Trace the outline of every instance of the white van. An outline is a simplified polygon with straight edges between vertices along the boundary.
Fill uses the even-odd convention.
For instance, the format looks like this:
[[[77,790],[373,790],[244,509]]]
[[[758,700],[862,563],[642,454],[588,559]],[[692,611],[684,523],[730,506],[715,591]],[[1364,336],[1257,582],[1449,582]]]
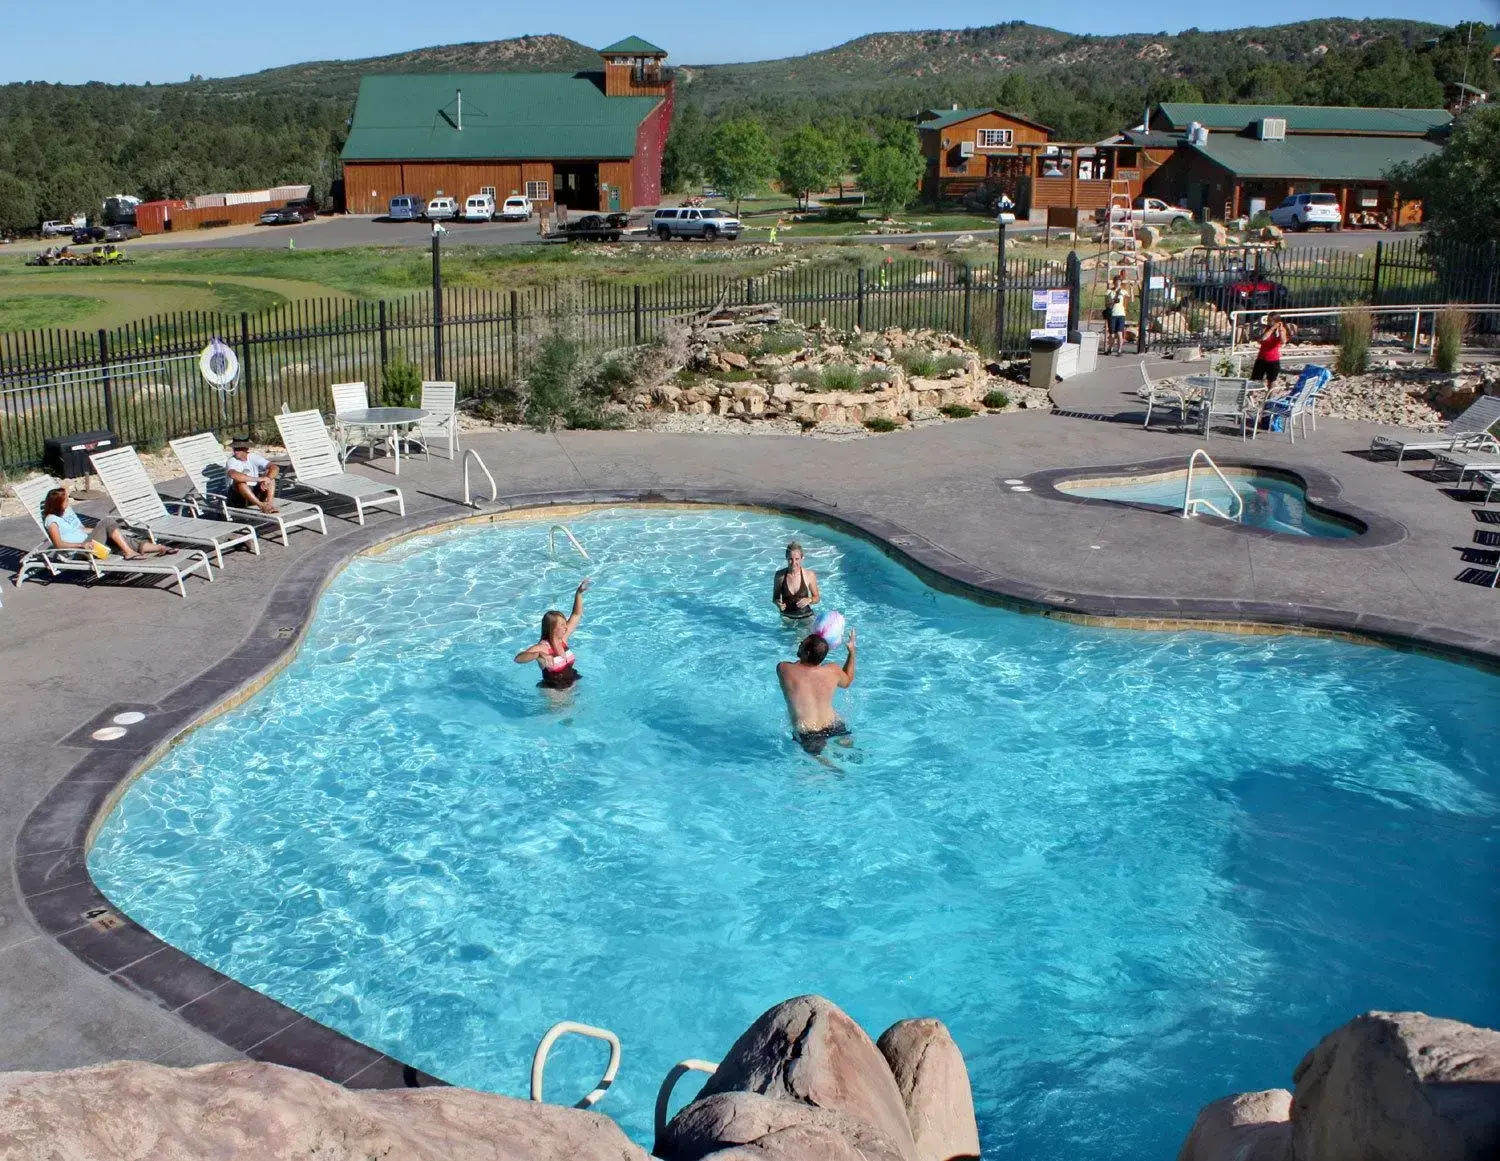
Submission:
[[[499,211],[499,216],[502,221],[528,221],[533,212],[532,203],[524,196],[513,194],[505,200]]]
[[[425,204],[422,198],[403,194],[390,199],[388,211],[388,219],[394,221],[413,221],[421,219],[425,211]]]
[[[451,220],[458,216],[459,211],[456,199],[451,197],[441,196],[433,199],[426,204],[426,216],[430,221]]]
[[[495,213],[495,203],[493,195],[482,193],[469,196],[466,200],[462,216],[465,221],[489,221]]]

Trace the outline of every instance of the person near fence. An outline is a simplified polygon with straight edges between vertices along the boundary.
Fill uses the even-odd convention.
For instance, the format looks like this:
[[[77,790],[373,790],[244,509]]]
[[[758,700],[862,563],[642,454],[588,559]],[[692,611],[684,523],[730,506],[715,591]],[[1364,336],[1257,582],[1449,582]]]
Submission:
[[[275,491],[279,468],[264,456],[251,450],[249,439],[240,438],[233,440],[231,454],[226,461],[225,470],[232,494],[246,506],[256,508],[265,513],[276,513]]]
[[[1124,336],[1128,313],[1128,292],[1121,275],[1116,275],[1111,282],[1106,301],[1106,309],[1108,330],[1106,354],[1123,355]]]
[[[1270,313],[1260,337],[1257,354],[1250,376],[1251,381],[1264,381],[1269,389],[1274,391],[1279,376],[1283,343],[1293,339],[1296,330],[1276,313]]]
[[[90,529],[86,529],[72,504],[71,498],[65,486],[50,489],[43,499],[42,510],[44,527],[54,547],[60,549],[86,549],[101,557],[108,556],[111,544],[126,561],[148,555],[169,556],[177,552],[148,539],[138,546],[126,537],[111,517],[104,516]]]

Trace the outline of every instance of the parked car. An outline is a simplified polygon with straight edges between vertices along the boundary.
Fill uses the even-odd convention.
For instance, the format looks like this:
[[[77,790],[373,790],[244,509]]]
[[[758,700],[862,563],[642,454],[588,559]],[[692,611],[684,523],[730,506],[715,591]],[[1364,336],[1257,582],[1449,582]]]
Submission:
[[[674,237],[685,238],[700,237],[707,241],[712,241],[720,237],[733,240],[739,236],[742,226],[739,220],[721,210],[712,208],[681,207],[658,209],[653,215],[651,226],[652,232],[664,242]]]
[[[75,227],[70,221],[47,220],[41,224],[41,233],[43,237],[52,237],[71,234]]]
[[[529,220],[533,211],[532,203],[525,196],[511,195],[505,199],[498,212],[500,220],[509,220],[522,221]]]
[[[104,241],[106,231],[103,226],[93,225],[87,225],[74,228],[72,234],[72,243],[81,245]]]
[[[1342,224],[1342,211],[1336,196],[1331,193],[1298,193],[1288,197],[1279,205],[1270,211],[1271,223],[1284,230],[1306,231],[1313,226],[1320,226],[1331,231],[1340,229]]]
[[[455,198],[443,196],[428,201],[426,207],[426,216],[428,220],[433,221],[451,220],[459,216],[459,207]]]
[[[492,219],[495,213],[495,205],[494,198],[488,194],[478,194],[469,196],[466,200],[462,216],[464,221],[488,221]]]
[[[291,205],[270,208],[259,217],[260,224],[266,225],[301,224],[305,219],[303,211],[292,206]]]
[[[105,227],[103,237],[104,242],[114,243],[131,240],[142,236],[142,231],[136,226],[132,224],[117,224]]]
[[[1131,219],[1137,224],[1157,226],[1170,226],[1178,222],[1191,223],[1193,219],[1190,211],[1182,207],[1170,205],[1159,199],[1147,197],[1138,197],[1134,199],[1131,211]],[[1095,211],[1095,221],[1103,223],[1108,212],[1107,208],[1101,208]],[[1122,221],[1121,217],[1117,215],[1115,220]]]
[[[419,220],[423,217],[426,207],[422,198],[403,194],[392,198],[389,203],[387,218],[393,221],[414,221]]]

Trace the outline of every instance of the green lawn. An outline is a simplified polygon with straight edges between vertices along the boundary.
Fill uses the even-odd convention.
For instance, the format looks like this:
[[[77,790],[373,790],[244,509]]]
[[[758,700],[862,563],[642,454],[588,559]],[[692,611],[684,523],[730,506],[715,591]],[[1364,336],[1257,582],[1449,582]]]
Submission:
[[[71,327],[99,311],[106,305],[103,299],[63,293],[12,295],[0,298],[0,333],[35,329]]]

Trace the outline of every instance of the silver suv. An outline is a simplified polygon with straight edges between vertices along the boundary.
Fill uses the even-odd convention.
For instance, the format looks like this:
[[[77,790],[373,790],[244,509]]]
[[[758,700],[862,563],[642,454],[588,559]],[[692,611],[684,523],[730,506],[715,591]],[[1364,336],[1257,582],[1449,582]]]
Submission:
[[[737,239],[742,229],[740,221],[722,210],[711,208],[680,207],[659,209],[652,215],[651,230],[663,242],[675,237],[683,238],[700,237],[710,242],[720,237],[732,240]]]

